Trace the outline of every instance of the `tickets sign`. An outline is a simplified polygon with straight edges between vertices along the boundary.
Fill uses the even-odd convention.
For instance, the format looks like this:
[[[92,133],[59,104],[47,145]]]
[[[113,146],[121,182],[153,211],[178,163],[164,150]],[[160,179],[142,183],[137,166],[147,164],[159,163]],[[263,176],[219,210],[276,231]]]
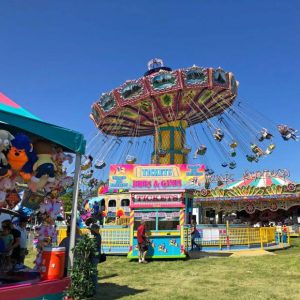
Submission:
[[[109,188],[114,189],[143,190],[152,190],[199,189],[203,188],[205,180],[205,166],[202,164],[197,164],[191,165],[187,164],[169,165],[153,165],[149,164],[145,165],[124,164],[120,165],[110,165]]]

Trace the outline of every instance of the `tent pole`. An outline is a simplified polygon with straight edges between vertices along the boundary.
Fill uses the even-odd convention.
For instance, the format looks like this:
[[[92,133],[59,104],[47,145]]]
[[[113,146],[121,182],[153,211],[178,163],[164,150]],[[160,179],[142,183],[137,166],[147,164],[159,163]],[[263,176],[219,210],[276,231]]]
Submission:
[[[76,153],[75,167],[74,182],[73,191],[72,206],[71,225],[70,236],[69,259],[69,268],[73,268],[74,258],[74,254],[72,251],[75,245],[76,230],[77,216],[78,200],[79,188],[80,166],[81,168],[81,155],[78,153]]]

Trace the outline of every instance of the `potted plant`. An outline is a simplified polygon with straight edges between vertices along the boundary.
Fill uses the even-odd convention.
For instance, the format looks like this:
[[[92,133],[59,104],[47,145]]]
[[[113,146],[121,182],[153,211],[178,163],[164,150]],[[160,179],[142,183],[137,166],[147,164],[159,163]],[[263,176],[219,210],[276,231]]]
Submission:
[[[84,235],[79,239],[77,241],[75,247],[72,251],[74,252],[74,262],[73,267],[71,270],[71,284],[66,291],[66,295],[65,299],[75,299],[73,300],[81,299],[79,300],[85,299],[91,297],[95,294],[95,288],[94,279],[97,274],[97,265],[94,264],[93,261],[97,254],[97,248],[94,239],[88,235]]]

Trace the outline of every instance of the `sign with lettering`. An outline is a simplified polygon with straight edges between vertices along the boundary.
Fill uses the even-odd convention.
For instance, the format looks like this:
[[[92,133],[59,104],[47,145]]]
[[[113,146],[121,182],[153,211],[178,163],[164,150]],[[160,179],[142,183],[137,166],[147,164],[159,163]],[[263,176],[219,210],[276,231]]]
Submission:
[[[202,189],[205,181],[205,166],[201,164],[190,165],[186,164],[170,165],[153,165],[149,164],[145,165],[124,164],[122,165],[110,165],[109,188],[114,189],[146,190],[151,190],[198,189]]]
[[[153,208],[157,207],[172,208],[177,207],[177,208],[185,206],[184,201],[185,200],[182,194],[182,193],[173,194],[167,193],[153,193],[149,191],[149,192],[145,193],[138,191],[136,192],[138,193],[133,193],[132,196],[132,200],[130,206],[130,208]]]
[[[250,171],[245,171],[243,175],[244,180],[251,180],[260,179],[267,176],[270,177],[278,177],[284,179],[291,176],[289,170],[285,169],[279,169],[277,170],[268,170],[249,172]]]
[[[225,184],[232,182],[234,182],[234,179],[232,174],[225,173],[220,175],[216,174],[211,175],[207,174],[205,175],[206,181],[211,182],[209,183],[214,183],[223,182]]]
[[[150,218],[156,218],[157,215],[160,218],[171,219],[178,218],[180,217],[180,213],[179,211],[169,212],[158,211],[160,212],[153,211],[155,212],[135,212],[135,218],[147,219]]]

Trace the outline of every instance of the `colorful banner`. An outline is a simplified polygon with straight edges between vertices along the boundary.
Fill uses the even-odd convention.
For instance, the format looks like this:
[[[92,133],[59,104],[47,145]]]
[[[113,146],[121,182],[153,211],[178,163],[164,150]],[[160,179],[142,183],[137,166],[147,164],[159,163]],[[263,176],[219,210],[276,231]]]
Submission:
[[[114,189],[143,190],[167,190],[190,189],[199,189],[203,188],[205,180],[205,166],[201,164],[190,165],[186,164],[170,165],[153,165],[149,164],[145,165],[124,164],[122,165],[110,165],[109,188]]]

